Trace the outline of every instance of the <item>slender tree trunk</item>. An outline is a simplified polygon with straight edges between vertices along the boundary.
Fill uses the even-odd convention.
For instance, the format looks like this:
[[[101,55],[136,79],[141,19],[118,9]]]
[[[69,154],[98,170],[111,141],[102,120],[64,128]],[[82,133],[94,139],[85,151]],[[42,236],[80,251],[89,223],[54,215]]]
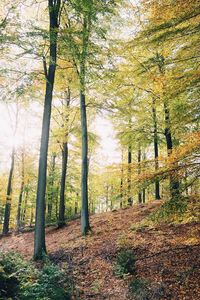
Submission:
[[[142,174],[141,173],[141,164],[140,166],[141,162],[141,150],[139,146],[138,155],[138,175]],[[142,202],[142,194],[141,190],[139,190],[138,195],[138,203],[141,204]]]
[[[90,229],[89,219],[88,200],[88,142],[87,121],[86,106],[85,99],[85,95],[83,91],[81,91],[80,94],[80,99],[81,115],[81,119],[82,139],[82,163],[81,184],[81,201],[82,205],[81,212],[81,231],[83,235],[86,235]]]
[[[46,87],[44,107],[42,128],[42,132],[40,150],[39,166],[38,177],[37,196],[36,203],[36,219],[35,228],[34,251],[34,260],[42,259],[44,253],[46,253],[45,236],[45,200],[46,184],[47,162],[49,135],[51,112],[52,101],[54,84],[56,68],[57,50],[57,37],[59,25],[58,21],[59,17],[60,7],[60,0],[48,0],[49,15],[50,23],[50,52],[49,67],[47,72],[46,62],[44,59],[44,72],[46,76]]]
[[[27,189],[25,194],[25,198],[23,206],[23,213],[21,215],[21,223],[24,227],[25,223],[26,215],[27,205],[29,194],[29,189],[27,184]]]
[[[50,222],[52,216],[52,212],[54,196],[54,183],[55,171],[56,159],[56,155],[54,152],[52,155],[52,159],[50,172],[49,177],[50,175],[50,180],[49,184],[50,188],[50,192],[48,194],[48,198],[47,213],[47,217]]]
[[[123,193],[124,175],[123,160],[123,149],[122,152],[122,160],[121,171],[121,175],[120,190],[120,208],[123,208],[123,199],[124,197]]]
[[[131,206],[132,206],[133,201],[131,195],[131,171],[132,155],[132,148],[130,144],[128,147],[128,205]]]
[[[59,212],[58,227],[60,228],[65,225],[65,194],[66,178],[68,163],[68,139],[69,133],[67,130],[65,134],[66,136],[66,141],[63,143],[62,148],[62,171],[61,178],[60,197]],[[67,92],[66,103],[66,107],[64,108],[68,109],[70,105],[71,96],[70,89],[68,86]],[[63,121],[62,127],[65,127],[65,125],[68,125],[69,121],[69,116],[67,112],[67,116]]]
[[[29,227],[32,227],[33,219],[33,205],[31,205],[31,209],[30,218]]]
[[[63,144],[62,155],[62,171],[61,180],[60,197],[59,212],[58,227],[60,228],[65,225],[65,194],[66,176],[67,172],[68,154],[68,144],[67,142]]]
[[[16,228],[18,232],[21,226],[21,208],[23,196],[24,188],[24,182],[25,178],[23,177],[25,177],[24,170],[24,151],[23,149],[22,156],[22,166],[21,183],[20,192],[18,205],[17,216],[17,226]]]
[[[157,120],[156,105],[155,101],[156,102],[155,98],[153,98],[153,102],[152,109],[153,115],[154,133],[154,146],[155,164],[155,171],[157,171],[159,167],[158,158],[159,154],[158,145],[158,139],[157,124]],[[160,183],[158,178],[156,178],[155,185],[155,198],[156,200],[160,200],[161,199],[160,194]]]
[[[75,200],[75,204],[74,211],[75,215],[79,214],[78,213],[78,203],[79,193],[78,192],[76,193],[77,199]]]
[[[120,190],[120,208],[123,208],[123,178],[121,174]]]
[[[107,183],[106,186],[106,198],[105,196],[106,202],[106,213],[108,211],[109,207],[109,187]]]
[[[11,205],[12,187],[12,182],[14,169],[15,157],[15,152],[14,148],[13,148],[11,156],[11,164],[8,181],[7,190],[6,202],[4,216],[3,230],[3,234],[7,235],[9,231],[10,215],[11,209]]]
[[[110,211],[114,210],[113,209],[113,185],[111,185],[110,198]]]
[[[165,126],[165,130],[164,132],[166,140],[168,156],[172,153],[173,146],[173,142],[171,130],[171,123],[170,112],[168,104],[168,99],[167,101],[164,97],[164,106]],[[179,182],[177,178],[176,179],[176,174],[172,174],[171,176],[170,174],[170,189],[171,197],[173,198],[178,196],[179,194]],[[157,53],[158,63],[158,67],[160,74],[165,74],[165,60],[163,56],[158,54]]]
[[[166,102],[164,104],[165,122],[165,133],[167,148],[168,155],[169,157],[172,152],[173,148],[173,144],[171,131],[171,127],[170,114],[168,106]],[[177,178],[176,179],[176,174],[172,174],[171,176],[170,174],[170,189],[171,197],[177,197],[179,194],[179,182]]]
[[[145,203],[146,201],[146,192],[145,188],[143,188],[142,197],[142,202]]]

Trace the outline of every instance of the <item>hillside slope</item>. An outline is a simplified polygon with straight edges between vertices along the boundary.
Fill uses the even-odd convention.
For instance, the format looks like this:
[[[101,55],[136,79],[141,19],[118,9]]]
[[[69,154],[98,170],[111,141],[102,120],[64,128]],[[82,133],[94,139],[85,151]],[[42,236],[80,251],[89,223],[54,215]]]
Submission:
[[[69,276],[73,278],[75,285],[74,299],[108,299],[119,300],[130,299],[128,288],[129,284],[134,277],[144,279],[148,284],[148,288],[152,291],[150,296],[143,293],[139,294],[131,299],[163,299],[175,300],[182,299],[195,300],[200,299],[200,289],[199,285],[200,273],[200,241],[199,237],[200,229],[200,223],[192,223],[176,225],[168,225],[164,224],[153,228],[143,228],[133,231],[130,227],[147,216],[160,205],[157,201],[140,207],[135,207],[91,216],[92,233],[86,238],[81,237],[80,232],[80,220],[76,220],[69,222],[67,226],[61,229],[52,228],[48,228],[46,238],[48,251],[51,259],[57,264],[64,269]],[[33,240],[34,236],[33,232],[21,234],[0,238],[0,248],[4,251],[11,250],[21,252],[25,258],[30,259],[33,252]],[[113,275],[113,268],[119,247],[127,247],[133,249],[136,257],[136,273],[134,276],[128,275],[121,279]]]

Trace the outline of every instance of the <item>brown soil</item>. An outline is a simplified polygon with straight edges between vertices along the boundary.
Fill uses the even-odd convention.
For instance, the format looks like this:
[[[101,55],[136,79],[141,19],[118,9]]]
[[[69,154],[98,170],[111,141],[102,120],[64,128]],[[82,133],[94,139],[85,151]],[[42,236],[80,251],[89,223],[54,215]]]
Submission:
[[[200,288],[199,284],[200,280],[200,241],[199,237],[200,229],[200,223],[193,223],[174,225],[160,225],[153,228],[142,228],[135,231],[129,229],[131,226],[145,218],[147,216],[161,204],[157,202],[152,202],[149,204],[91,216],[92,233],[84,239],[80,233],[80,220],[70,221],[67,226],[59,230],[53,227],[46,229],[46,242],[49,256],[52,260],[65,270],[68,275],[74,279],[75,285],[75,294],[74,299],[102,299],[121,300],[130,299],[130,295],[128,291],[128,284],[136,277],[146,281],[151,293],[143,294],[131,299],[152,300],[160,299],[177,300],[196,300],[200,299]],[[34,232],[28,232],[1,238],[0,241],[0,249],[6,251],[10,250],[19,252],[27,259],[32,258]],[[122,246],[132,248],[136,257],[136,273],[134,276],[128,275],[122,279],[116,278],[113,273],[113,268],[115,261],[117,252]]]

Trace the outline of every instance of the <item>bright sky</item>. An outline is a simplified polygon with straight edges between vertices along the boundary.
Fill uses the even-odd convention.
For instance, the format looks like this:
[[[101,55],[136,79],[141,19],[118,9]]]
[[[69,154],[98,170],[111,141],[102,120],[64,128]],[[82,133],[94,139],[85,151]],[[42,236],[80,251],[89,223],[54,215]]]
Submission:
[[[119,163],[121,158],[120,149],[119,145],[115,137],[115,132],[112,125],[111,121],[109,120],[107,116],[102,115],[97,117],[95,121],[95,126],[94,128],[96,132],[100,138],[101,143],[101,147],[98,149],[97,154],[100,157],[102,166],[105,166],[114,163]]]
[[[29,148],[34,152],[38,152],[40,144],[41,126],[42,121],[41,117],[42,113],[42,108],[40,104],[33,102],[28,109],[20,108],[19,111],[17,131],[14,138],[13,131],[13,127],[16,117],[16,105],[10,104],[0,103],[0,109],[1,113],[0,124],[0,170],[4,171],[9,168],[10,164],[10,157],[13,145],[15,146],[16,150],[25,144]],[[115,133],[111,122],[107,116],[102,115],[97,117],[94,123],[94,127],[92,129],[96,132],[100,139],[100,146],[97,150],[97,157],[100,162],[101,166],[105,166],[114,163],[120,163],[120,151],[119,146],[115,137]]]

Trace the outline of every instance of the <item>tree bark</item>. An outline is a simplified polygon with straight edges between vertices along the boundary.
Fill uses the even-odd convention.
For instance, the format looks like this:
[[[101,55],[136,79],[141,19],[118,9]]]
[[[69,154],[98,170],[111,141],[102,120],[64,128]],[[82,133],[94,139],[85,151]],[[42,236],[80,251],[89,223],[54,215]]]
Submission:
[[[11,164],[8,181],[7,187],[7,191],[6,202],[4,214],[3,232],[4,235],[8,234],[9,230],[10,216],[11,208],[11,204],[12,186],[12,182],[14,169],[15,157],[15,149],[13,148],[11,156]]]
[[[159,154],[158,143],[158,138],[157,121],[156,105],[156,101],[154,97],[153,99],[153,103],[152,108],[153,117],[154,133],[154,148],[155,166],[155,171],[157,171],[159,167],[158,158]],[[160,194],[160,183],[158,178],[156,178],[155,185],[155,198],[156,200],[160,200],[161,199]]]
[[[26,215],[27,205],[29,193],[29,188],[27,184],[27,188],[26,186],[27,190],[26,191],[25,198],[23,208],[23,213],[21,215],[21,223],[24,227],[25,223]]]
[[[145,188],[143,188],[142,197],[142,202],[145,203],[146,201],[146,192]]]
[[[62,147],[62,169],[61,178],[60,197],[59,212],[58,227],[60,228],[64,226],[65,224],[65,194],[66,178],[68,163],[68,139],[69,133],[67,128],[67,132],[66,130],[65,135],[66,140],[63,144]],[[66,104],[65,108],[68,109],[70,105],[71,95],[70,88],[68,87],[67,91]],[[67,111],[67,116],[64,118],[62,126],[63,127],[69,123],[69,115]]]
[[[17,217],[17,226],[16,228],[18,232],[21,226],[21,208],[23,196],[24,188],[25,173],[24,170],[24,151],[23,149],[22,156],[22,165],[21,182],[20,192],[18,204]]]
[[[85,98],[85,94],[81,89],[80,94],[80,100],[81,116],[82,146],[82,161],[81,182],[81,202],[82,206],[81,211],[81,231],[83,235],[86,235],[90,229],[89,219],[88,200],[88,142],[87,121],[86,107]]]
[[[140,166],[141,160],[141,150],[139,146],[138,155],[138,175],[142,174],[141,173],[141,164]],[[138,203],[141,204],[142,202],[142,194],[141,190],[139,190],[138,195]]]
[[[173,143],[172,139],[171,128],[170,113],[169,108],[167,104],[167,102],[164,103],[165,122],[165,133],[166,141],[168,156],[170,156],[172,152],[173,148]],[[177,178],[176,180],[176,174],[172,174],[171,176],[170,174],[170,189],[171,197],[173,198],[178,196],[179,194],[179,182]]]
[[[60,0],[49,0],[48,3],[49,14],[50,24],[50,55],[48,72],[47,72],[45,60],[44,61],[44,72],[46,75],[46,87],[43,116],[42,131],[40,150],[39,166],[38,177],[37,196],[36,203],[36,219],[35,228],[34,251],[34,260],[42,259],[44,253],[46,253],[45,236],[45,199],[46,185],[47,163],[48,146],[49,138],[49,134],[51,114],[51,110],[54,84],[56,68],[57,50],[57,39],[59,24],[58,22],[60,9]]]
[[[131,206],[132,206],[133,202],[131,195],[131,171],[132,155],[132,148],[130,144],[128,147],[128,205]]]
[[[63,144],[62,155],[62,172],[61,179],[60,196],[59,212],[58,227],[60,228],[65,225],[65,194],[66,176],[67,172],[68,156],[68,144],[67,142]]]
[[[52,213],[53,204],[54,196],[55,192],[54,194],[54,182],[55,172],[56,158],[56,154],[54,153],[53,152],[52,157],[50,172],[49,177],[50,177],[49,184],[50,188],[50,192],[48,194],[48,198],[47,211],[47,215],[48,221],[51,221]]]
[[[122,150],[121,165],[121,174],[120,189],[120,208],[124,208],[123,207],[124,194],[123,191],[124,179],[124,175],[123,160],[123,150]]]

